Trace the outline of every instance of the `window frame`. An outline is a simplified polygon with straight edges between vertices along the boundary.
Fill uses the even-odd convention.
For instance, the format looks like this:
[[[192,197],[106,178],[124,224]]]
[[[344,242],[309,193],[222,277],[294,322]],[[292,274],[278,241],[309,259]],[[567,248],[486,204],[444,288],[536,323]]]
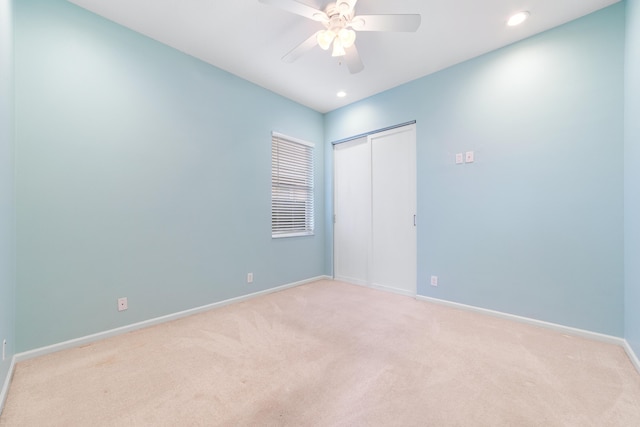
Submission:
[[[271,164],[272,188],[271,193],[271,232],[274,239],[315,235],[315,215],[314,174],[315,144],[310,142],[272,131]],[[283,162],[286,158],[290,161]]]

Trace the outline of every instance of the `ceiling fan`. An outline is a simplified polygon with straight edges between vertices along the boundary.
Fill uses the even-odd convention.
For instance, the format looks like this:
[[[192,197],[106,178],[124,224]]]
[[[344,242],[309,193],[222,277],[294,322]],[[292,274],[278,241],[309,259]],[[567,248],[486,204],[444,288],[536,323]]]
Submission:
[[[278,7],[284,10],[324,24],[325,29],[319,30],[284,56],[282,60],[286,62],[293,62],[318,44],[322,49],[327,50],[333,45],[332,57],[343,57],[350,72],[354,74],[363,70],[364,66],[355,45],[356,31],[375,31],[416,32],[421,22],[421,15],[414,14],[356,15],[354,10],[357,0],[340,0],[327,6],[324,11],[317,9],[294,0],[260,0],[260,2]]]

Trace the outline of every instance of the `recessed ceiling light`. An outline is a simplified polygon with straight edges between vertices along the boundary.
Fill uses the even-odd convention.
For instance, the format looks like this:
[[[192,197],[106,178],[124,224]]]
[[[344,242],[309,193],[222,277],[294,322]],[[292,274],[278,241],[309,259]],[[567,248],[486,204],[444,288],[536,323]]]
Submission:
[[[337,93],[337,97],[343,98],[344,97],[347,95],[346,92],[342,91],[340,91]]]
[[[524,11],[517,13],[510,17],[506,24],[509,26],[516,26],[521,24],[529,17],[530,13],[527,11]]]

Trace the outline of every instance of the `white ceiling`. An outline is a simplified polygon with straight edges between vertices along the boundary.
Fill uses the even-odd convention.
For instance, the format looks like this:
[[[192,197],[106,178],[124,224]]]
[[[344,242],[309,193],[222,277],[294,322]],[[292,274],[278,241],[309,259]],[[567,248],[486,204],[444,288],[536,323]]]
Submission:
[[[68,0],[93,12],[302,104],[324,113],[533,35],[615,3],[620,0],[395,0],[359,0],[356,6],[356,14],[392,14],[419,13],[423,18],[417,33],[394,33],[360,32],[357,36],[356,44],[365,67],[364,71],[353,75],[328,52],[316,47],[296,62],[290,64],[282,62],[280,58],[316,31],[323,28],[322,24],[253,0]],[[521,27],[506,27],[505,22],[510,15],[521,10],[531,11],[531,17]],[[330,0],[298,0],[307,5],[323,10]],[[343,89],[348,95],[344,98],[337,98],[336,93]]]

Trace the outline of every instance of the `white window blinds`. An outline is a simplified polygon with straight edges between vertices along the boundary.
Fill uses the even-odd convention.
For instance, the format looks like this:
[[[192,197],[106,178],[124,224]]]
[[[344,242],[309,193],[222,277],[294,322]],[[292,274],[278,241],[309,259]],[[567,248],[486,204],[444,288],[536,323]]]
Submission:
[[[282,135],[274,132],[272,136],[272,237],[276,238],[281,237],[312,235],[314,230],[313,165],[313,144]]]

